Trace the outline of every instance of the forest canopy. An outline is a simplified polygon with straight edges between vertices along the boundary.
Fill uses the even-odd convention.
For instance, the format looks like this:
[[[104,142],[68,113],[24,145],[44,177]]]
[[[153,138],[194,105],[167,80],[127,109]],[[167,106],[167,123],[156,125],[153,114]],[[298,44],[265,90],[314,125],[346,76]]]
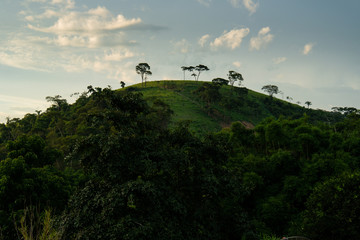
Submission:
[[[172,107],[158,99],[146,100],[139,91],[102,89],[89,86],[87,92],[80,95],[74,104],[69,104],[59,96],[51,98],[52,106],[42,113],[28,114],[23,119],[13,119],[0,126],[0,203],[0,228],[4,239],[21,239],[21,219],[30,226],[32,221],[37,223],[31,234],[39,236],[44,233],[45,212],[51,208],[51,236],[60,239],[263,239],[267,236],[281,236],[301,235],[313,239],[355,239],[359,234],[360,216],[359,212],[360,200],[360,117],[356,112],[347,114],[338,123],[310,122],[308,114],[298,118],[281,117],[265,119],[253,128],[247,128],[240,122],[233,122],[231,126],[218,132],[210,132],[201,135],[195,134],[188,128],[189,122],[172,122]],[[207,92],[216,91],[220,86],[205,85],[196,93],[210,105],[215,99],[208,97]],[[22,218],[29,209],[33,211],[33,217]]]

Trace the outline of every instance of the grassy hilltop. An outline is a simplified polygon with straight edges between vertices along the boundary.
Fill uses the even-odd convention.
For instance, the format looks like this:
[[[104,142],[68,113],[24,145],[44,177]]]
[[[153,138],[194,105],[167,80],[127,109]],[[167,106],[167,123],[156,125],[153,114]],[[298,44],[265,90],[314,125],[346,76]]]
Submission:
[[[219,96],[216,100],[209,102],[200,94],[196,92],[204,83],[210,82],[174,80],[172,81],[155,81],[147,82],[145,87],[141,83],[125,88],[125,90],[135,91],[139,91],[143,93],[145,98],[150,101],[159,98],[168,104],[173,112],[173,122],[186,121],[190,121],[190,128],[195,131],[202,133],[210,131],[217,131],[224,127],[230,126],[232,122],[240,121],[247,127],[251,127],[259,123],[264,119],[268,117],[276,117],[283,116],[293,118],[300,118],[305,114],[309,115],[311,121],[337,122],[340,116],[331,112],[310,109],[275,98],[271,98],[267,95],[253,91],[249,89],[236,87],[233,88],[228,85],[224,85],[219,88]]]

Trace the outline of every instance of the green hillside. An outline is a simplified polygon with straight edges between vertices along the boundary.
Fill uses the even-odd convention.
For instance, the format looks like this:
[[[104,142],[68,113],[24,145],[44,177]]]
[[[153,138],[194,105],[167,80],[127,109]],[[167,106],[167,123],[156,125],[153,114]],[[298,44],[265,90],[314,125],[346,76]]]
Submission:
[[[224,85],[219,88],[220,96],[209,104],[196,90],[205,84],[209,84],[209,82],[190,81],[183,81],[178,80],[174,81],[155,81],[147,82],[146,87],[138,84],[125,88],[125,90],[142,92],[147,100],[153,100],[159,98],[169,105],[173,113],[173,123],[181,121],[190,121],[190,128],[195,131],[202,133],[212,131],[219,131],[221,128],[230,126],[232,122],[239,121],[249,127],[256,125],[269,116],[277,118],[283,116],[295,119],[300,118],[306,113],[312,122],[320,121],[325,122],[337,122],[342,118],[340,114],[319,110],[313,110],[275,98],[271,98],[267,95],[253,91],[249,89],[236,87],[232,88],[228,85]]]
[[[360,187],[360,111],[351,112],[352,108],[338,108],[339,114],[304,108],[242,88],[232,88],[205,82],[177,81],[148,82],[146,87],[137,85],[119,90],[89,86],[72,105],[60,96],[46,98],[53,105],[43,112],[29,113],[21,119],[9,119],[6,124],[0,124],[0,217],[1,240],[25,239],[29,236],[37,236],[31,239],[126,239],[130,240],[187,239],[195,240],[210,239],[218,240],[229,239],[259,240],[278,239],[283,236],[306,236],[313,240],[330,239],[357,239],[359,235]],[[191,121],[190,128],[185,124],[175,124],[180,121]],[[222,126],[230,126],[219,131]]]

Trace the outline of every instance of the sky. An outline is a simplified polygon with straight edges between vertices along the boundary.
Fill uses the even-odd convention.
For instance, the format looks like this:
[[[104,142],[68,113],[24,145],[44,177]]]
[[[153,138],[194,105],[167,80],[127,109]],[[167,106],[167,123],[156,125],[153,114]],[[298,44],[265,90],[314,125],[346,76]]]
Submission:
[[[244,80],[241,85],[259,92],[264,85],[277,85],[282,93],[276,97],[303,105],[307,100],[312,103],[311,108],[329,110],[333,107],[360,107],[360,29],[359,0],[203,0],[7,0],[0,0],[0,122],[5,122],[7,118],[21,117],[36,110],[44,110],[51,105],[44,99],[48,96],[60,95],[71,103],[76,100],[71,94],[85,91],[87,86],[120,88],[120,80],[128,86],[142,81],[134,69],[138,63],[146,62],[151,66],[152,76],[147,80],[180,80],[184,78],[181,66],[207,65],[210,70],[201,74],[199,81],[210,81],[216,77],[226,78],[230,70],[242,73]],[[186,79],[193,79],[187,72]]]

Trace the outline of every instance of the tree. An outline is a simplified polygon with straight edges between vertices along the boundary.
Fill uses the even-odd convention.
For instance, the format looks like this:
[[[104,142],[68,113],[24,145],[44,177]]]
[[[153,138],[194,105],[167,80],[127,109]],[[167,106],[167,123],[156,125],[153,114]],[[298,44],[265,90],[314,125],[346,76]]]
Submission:
[[[184,74],[184,81],[185,79],[185,71],[189,70],[188,69],[188,67],[184,66],[181,67],[181,68]]]
[[[62,110],[63,110],[63,109],[68,107],[68,104],[66,99],[62,99],[62,96],[58,95],[54,96],[56,97],[47,96],[46,98],[47,102],[51,102],[52,104],[52,106],[51,107],[55,109]]]
[[[192,73],[191,76],[193,76],[196,81],[197,75],[196,73]]]
[[[317,186],[309,197],[306,203],[306,209],[304,212],[303,228],[308,235],[313,239],[327,239],[331,240],[340,239],[357,239],[360,233],[360,217],[359,213],[360,209],[360,190],[359,186],[360,182],[360,173],[356,171],[354,172],[345,172],[338,177],[334,177],[326,180]]]
[[[191,74],[195,69],[195,67],[193,66],[185,67],[187,66],[182,66],[181,69],[183,70],[184,74],[184,81],[185,79],[185,71],[189,71]],[[192,74],[191,75],[191,76],[195,76],[195,80],[196,80],[196,76],[198,76],[194,73]]]
[[[293,98],[289,96],[287,96],[286,99],[290,101],[291,103],[293,99]]]
[[[308,107],[308,109],[310,105],[311,105],[313,104],[309,101],[307,101],[306,100],[305,105],[309,106]]]
[[[75,185],[72,181],[76,179],[75,175],[71,176],[52,167],[53,163],[62,157],[58,150],[48,147],[45,142],[41,137],[35,135],[31,136],[24,135],[13,141],[9,141],[7,145],[7,158],[0,161],[0,174],[1,178],[0,185],[0,226],[3,239],[16,239],[16,231],[13,220],[18,221],[24,210],[23,209],[30,208],[36,206],[40,212],[47,208],[55,209],[58,213],[63,210]]]
[[[212,83],[222,85],[228,85],[229,81],[225,79],[221,78],[214,78],[212,81]]]
[[[198,80],[201,73],[201,72],[205,71],[209,71],[210,69],[206,66],[201,64],[197,66],[196,66],[194,70],[198,72],[196,80]]]
[[[345,115],[346,116],[351,114],[355,114],[355,115],[360,113],[360,110],[357,109],[353,107],[332,107],[332,109],[334,112],[338,112]]]
[[[232,87],[233,88],[234,83],[237,81],[239,81],[239,86],[241,86],[241,81],[243,81],[244,80],[242,76],[243,75],[235,71],[229,71],[228,76],[228,77],[230,84]]]
[[[139,63],[136,67],[136,72],[141,75],[142,83],[142,87],[143,85],[144,79],[145,81],[145,86],[146,88],[146,83],[147,77],[148,75],[152,75],[152,72],[150,70],[150,65],[147,63]]]
[[[123,89],[125,86],[125,82],[121,81],[120,84]]]
[[[279,90],[277,86],[275,85],[266,85],[262,87],[262,90],[268,93],[271,98],[272,98],[274,94],[278,94],[279,92]]]
[[[196,68],[192,66],[186,67],[188,66],[182,66],[181,68],[184,73],[184,81],[185,79],[185,71],[187,71],[191,72]]]
[[[195,73],[192,72],[196,69],[195,68],[194,66],[189,66],[187,69],[187,71],[191,72],[189,73],[193,73],[193,74],[190,76],[194,76],[193,75]]]
[[[181,125],[170,130],[160,128],[158,118],[161,114],[156,109],[155,116],[152,108],[142,99],[140,94],[123,91],[119,91],[102,97],[110,99],[108,108],[91,121],[98,130],[78,142],[71,157],[80,160],[90,179],[83,188],[79,189],[72,198],[61,219],[60,226],[62,233],[62,239],[212,239],[234,239],[243,232],[245,216],[241,203],[243,190],[240,184],[232,181],[232,175],[224,166],[226,162],[225,152],[209,138],[201,139],[195,136],[185,127]]]
[[[198,89],[193,92],[197,93],[204,101],[206,101],[208,107],[209,107],[211,103],[215,102],[221,99],[221,95],[219,91],[221,85],[212,83],[204,82]]]

